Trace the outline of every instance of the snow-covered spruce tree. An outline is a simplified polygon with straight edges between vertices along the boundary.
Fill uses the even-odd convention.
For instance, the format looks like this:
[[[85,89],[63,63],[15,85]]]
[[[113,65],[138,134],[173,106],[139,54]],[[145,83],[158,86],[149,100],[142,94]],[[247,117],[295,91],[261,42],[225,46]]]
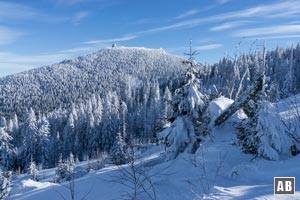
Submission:
[[[116,136],[116,140],[114,146],[112,148],[112,153],[111,158],[112,156],[112,161],[117,165],[125,164],[126,163],[126,159],[125,144],[122,134],[119,131]]]
[[[196,139],[195,128],[197,126],[198,120],[202,114],[204,110],[206,103],[206,98],[200,91],[200,82],[196,75],[197,71],[196,68],[196,64],[193,60],[191,51],[190,59],[186,62],[190,65],[186,73],[186,77],[185,82],[180,88],[176,89],[175,94],[172,101],[174,114],[173,115],[174,119],[175,119],[171,126],[159,133],[159,138],[164,140],[166,147],[167,155],[167,159],[173,159],[177,157],[179,153],[184,152],[194,153],[197,147],[197,143]]]
[[[293,44],[290,51],[289,61],[288,59],[288,64],[287,69],[288,67],[288,73],[287,71],[286,76],[283,85],[284,92],[283,95],[284,97],[288,97],[295,93],[295,88],[294,82],[295,76],[295,71],[293,62],[294,62],[294,51]]]
[[[271,103],[266,100],[265,87],[266,87],[265,80],[265,75],[259,77],[256,83],[255,87],[257,92],[252,94],[250,99],[247,103],[243,105],[243,109],[246,114],[248,118],[243,120],[238,126],[237,124],[238,135],[237,133],[238,144],[241,145],[244,152],[253,154],[257,157],[262,157],[266,159],[273,160],[278,160],[281,153],[287,153],[289,149],[292,145],[292,138],[289,137],[288,131],[282,123],[278,115],[274,109]]]
[[[31,158],[31,161],[28,169],[27,171],[29,172],[27,172],[30,177],[30,179],[35,180],[33,181],[38,181],[38,174],[39,172],[36,164]]]
[[[128,114],[128,109],[127,104],[123,101],[122,100],[120,107],[120,114],[121,124],[120,124],[122,132],[123,138],[125,142],[129,140],[129,135],[127,135],[127,130],[128,122],[127,124]]]
[[[2,126],[0,129],[0,166],[1,166],[7,169],[11,163],[10,164],[12,157],[12,152],[13,152],[11,143],[13,139],[5,130]]]
[[[66,176],[68,167],[66,163],[62,160],[62,155],[60,155],[60,158],[58,162],[58,165],[57,165],[55,173],[56,173],[55,176],[54,182],[59,183],[61,183],[62,179],[64,179]]]
[[[270,160],[278,160],[281,153],[288,153],[289,149],[293,144],[292,140],[289,136],[288,131],[280,119],[274,108],[272,104],[265,100],[263,100],[260,107],[258,114],[258,121],[256,130],[257,132],[257,136],[259,139],[259,143],[257,151],[258,156],[260,156]]]
[[[97,142],[97,138],[95,137],[96,135],[94,129],[95,131],[95,118],[94,118],[92,102],[90,100],[87,107],[86,120],[87,118],[86,139],[88,141],[84,142],[84,146],[86,147],[86,149],[88,157],[92,157],[93,153],[97,147],[97,143],[94,142]]]
[[[163,129],[168,123],[172,116],[173,116],[172,103],[172,95],[168,87],[169,86],[166,86],[164,94],[162,100],[162,105],[160,121],[159,125],[159,129]]]
[[[35,161],[36,157],[36,152],[37,134],[38,130],[36,116],[33,109],[31,107],[30,110],[26,113],[26,117],[23,126],[23,133],[24,137],[23,144],[23,161],[25,162],[24,165],[24,166],[26,170],[29,165],[32,157]]]
[[[56,167],[56,172],[55,181],[56,183],[60,183],[65,180],[70,181],[72,178],[73,180],[73,175],[75,167],[75,163],[73,154],[71,153],[70,152],[70,157],[65,161],[62,160],[61,155],[60,157],[57,168]]]
[[[10,190],[11,182],[10,184],[11,172],[9,172],[3,173],[0,168],[0,200],[4,200],[8,197]]]
[[[40,121],[39,124],[40,124],[38,129],[37,140],[37,154],[38,158],[37,163],[42,165],[43,167],[47,167],[49,159],[49,155],[50,133],[50,126],[48,121],[45,116],[43,116]]]
[[[15,146],[17,147],[20,146],[22,139],[21,134],[19,132],[19,125],[18,118],[16,114],[14,114],[14,116],[12,120],[13,125],[12,126],[12,133],[14,147]]]
[[[254,87],[255,89],[253,93],[249,93],[247,97],[248,101],[243,103],[240,108],[244,108],[243,109],[246,114],[248,118],[243,120],[241,123],[236,126],[238,132],[237,136],[238,140],[238,144],[242,146],[244,152],[249,153],[256,155],[258,155],[258,153],[259,139],[257,130],[258,118],[258,114],[261,107],[262,101],[265,100],[266,95],[264,91],[265,83],[265,76],[263,75],[256,80]]]
[[[73,153],[74,152],[75,128],[75,117],[72,112],[69,115],[67,122],[64,128],[62,137],[64,145],[63,143],[64,152],[63,150],[62,154],[63,152],[63,158],[67,158],[72,151],[73,149]],[[80,145],[76,143],[75,146],[80,146]],[[78,148],[79,150],[79,147]]]

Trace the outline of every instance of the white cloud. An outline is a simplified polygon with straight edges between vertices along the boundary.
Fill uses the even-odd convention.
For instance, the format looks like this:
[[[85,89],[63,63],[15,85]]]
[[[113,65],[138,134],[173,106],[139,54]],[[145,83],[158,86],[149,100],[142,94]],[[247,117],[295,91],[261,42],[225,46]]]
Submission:
[[[6,22],[9,20],[15,20],[19,21],[24,20],[30,20],[54,23],[67,23],[71,21],[74,24],[80,24],[82,20],[88,16],[89,16],[89,13],[84,11],[79,12],[75,13],[75,15],[71,17],[63,16],[57,16],[57,14],[45,13],[43,13],[39,10],[37,10],[31,7],[20,4],[15,3],[3,2],[0,1],[0,22]],[[73,1],[79,1],[77,0],[70,0]]]
[[[19,55],[8,52],[0,52],[0,76],[2,76],[14,73],[20,72],[38,67],[47,65],[62,61],[63,60],[68,58],[75,57],[71,54],[66,54],[62,53],[58,54],[51,54],[31,55],[26,56],[22,55],[23,56]]]
[[[58,5],[61,6],[73,6],[79,4],[84,4],[97,3],[97,7],[99,8],[99,6],[103,8],[104,7],[115,5],[121,3],[123,0],[91,0],[47,0],[51,2],[51,3],[53,2]]]
[[[222,21],[231,19],[238,20],[258,17],[262,18],[268,18],[269,15],[278,13],[276,14],[287,12],[287,10],[295,11],[295,12],[300,10],[300,0],[289,0],[289,1],[273,3],[273,4],[257,6],[246,9],[215,15],[210,16],[201,18],[196,18],[179,22],[164,26],[156,27],[136,32],[129,33],[119,38],[114,38],[101,40],[97,40],[84,42],[86,44],[92,44],[109,43],[121,41],[125,41],[132,40],[146,34],[149,34],[161,32],[173,30],[191,28],[206,23]],[[233,25],[228,25],[227,23],[227,27],[219,27],[219,29],[225,29],[229,26],[235,26]]]
[[[78,25],[81,24],[82,20],[90,15],[90,13],[85,11],[81,11],[76,13],[75,14],[72,19],[73,20],[71,20],[74,25]]]
[[[17,20],[31,19],[37,16],[38,14],[39,13],[35,10],[29,7],[25,6],[21,4],[6,2],[0,2],[0,21],[3,19],[19,19]]]
[[[24,35],[25,34],[21,32],[7,27],[0,26],[0,45],[12,43],[17,40],[20,36]]]
[[[206,44],[208,45],[195,46],[194,49],[197,50],[201,51],[206,50],[211,50],[220,48],[224,45],[220,44]]]
[[[84,42],[84,44],[104,44],[116,42],[127,41],[135,39],[137,36],[138,35],[134,35],[128,34],[128,35],[117,38],[112,38],[99,40],[95,40]]]
[[[299,12],[300,8],[300,0],[291,0],[289,1],[281,2],[267,5],[263,5],[237,11],[230,12],[212,16],[201,18],[196,18],[180,22],[165,26],[149,29],[144,31],[136,32],[135,35],[139,35],[143,34],[159,32],[170,30],[180,29],[185,28],[189,28],[201,25],[201,24],[211,22],[222,21],[230,19],[235,19],[239,20],[242,18],[246,19],[247,18],[252,18],[259,17],[268,18],[271,14],[276,15],[277,13],[278,17],[282,17],[279,13],[286,13],[288,9],[291,12]]]
[[[287,34],[291,34],[300,33],[300,25],[298,24],[296,25],[279,25],[266,27],[258,28],[254,28],[244,29],[237,31],[235,31],[232,35],[236,37],[250,37],[257,36],[270,35]]]
[[[244,25],[250,22],[251,21],[235,21],[231,22],[227,22],[217,26],[215,26],[209,29],[212,31],[221,31],[237,27]]]
[[[30,65],[36,65],[34,64],[43,65],[50,64],[50,63],[62,61],[64,59],[65,59],[71,55],[67,54],[44,54],[38,55],[22,56],[14,54],[7,52],[0,52],[0,63],[11,63],[20,64],[25,65],[23,64]]]
[[[178,19],[182,19],[196,14],[200,12],[199,11],[195,9],[187,11],[186,12],[181,14],[174,18]]]
[[[264,36],[254,37],[246,38],[249,40],[271,40],[286,39],[300,38],[300,34],[294,34],[290,35],[268,35]]]
[[[0,62],[0,77],[16,73],[32,69],[33,67],[31,66],[19,64],[11,63],[6,63]]]
[[[68,5],[72,5],[84,2],[85,1],[87,0],[57,0],[57,3],[60,4]]]
[[[216,0],[214,4],[209,5],[200,9],[192,9],[185,12],[175,17],[175,19],[183,19],[189,17],[193,15],[195,15],[203,11],[211,10],[212,9],[220,6],[221,5],[225,4],[233,0]]]
[[[194,50],[201,51],[217,49],[222,47],[224,45],[217,43],[211,43],[213,44],[208,44],[196,46],[193,47]],[[174,48],[165,48],[166,51],[172,53],[180,52],[184,52],[188,51],[188,48],[190,47],[176,47]]]
[[[98,47],[93,47],[87,46],[89,47],[78,47],[65,50],[61,51],[61,53],[77,53],[91,51],[97,48]]]
[[[232,0],[215,0],[218,2],[216,3],[222,5],[230,2]]]

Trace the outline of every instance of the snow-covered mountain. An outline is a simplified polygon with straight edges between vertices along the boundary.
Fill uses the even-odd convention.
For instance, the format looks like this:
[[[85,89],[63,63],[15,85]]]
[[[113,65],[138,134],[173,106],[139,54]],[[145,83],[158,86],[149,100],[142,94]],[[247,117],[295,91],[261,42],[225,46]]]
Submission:
[[[39,68],[0,78],[0,114],[3,116],[11,116],[15,113],[19,115],[31,107],[35,110],[41,112],[51,111],[55,108],[62,107],[67,107],[72,102],[77,102],[88,99],[92,94],[97,93],[103,95],[108,91],[116,91],[124,100],[129,91],[142,86],[148,81],[157,80],[162,86],[167,82],[175,84],[185,71],[186,66],[182,64],[182,58],[167,54],[163,49],[152,49],[133,47],[115,47],[113,48],[105,48],[95,53],[83,56],[70,60],[66,60],[54,65]]]

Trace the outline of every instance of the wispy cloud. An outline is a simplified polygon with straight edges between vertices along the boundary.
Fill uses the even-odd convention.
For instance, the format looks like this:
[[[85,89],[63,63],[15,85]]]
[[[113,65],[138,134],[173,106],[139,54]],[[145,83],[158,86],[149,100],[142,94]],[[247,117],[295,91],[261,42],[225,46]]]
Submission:
[[[143,18],[139,19],[129,24],[134,25],[142,25],[149,24],[162,23],[162,22],[166,23],[172,21],[168,19],[156,18]]]
[[[128,33],[119,38],[113,38],[97,40],[89,41],[83,43],[86,44],[93,44],[108,43],[124,41],[132,40],[147,34],[150,34],[167,31],[179,29],[183,29],[195,27],[207,23],[216,22],[228,20],[238,20],[243,21],[240,19],[245,19],[251,18],[249,19],[260,17],[267,18],[271,14],[286,12],[287,10],[300,11],[300,0],[289,0],[289,1],[273,3],[273,4],[257,6],[246,9],[215,15],[210,16],[201,18],[196,18],[175,23],[164,26],[156,27],[136,32]],[[219,30],[229,28],[235,26],[241,25],[241,21],[238,25],[237,21],[236,24],[223,24],[223,27],[214,27],[213,30]]]
[[[211,44],[207,44],[196,46],[193,47],[194,50],[201,51],[217,49],[222,47],[223,45],[224,44],[217,43],[213,43]],[[166,51],[170,53],[184,52],[188,50],[188,47],[175,47],[173,48],[165,48]]]
[[[31,19],[37,16],[38,14],[38,12],[30,7],[25,6],[21,4],[6,2],[0,2],[0,22],[1,20],[10,19],[16,19],[20,20]]]
[[[174,18],[178,19],[182,19],[196,14],[200,12],[199,10],[193,9],[194,10],[190,10],[185,12],[181,14]]]
[[[46,65],[52,64],[56,62],[59,62],[67,58],[71,58],[75,56],[71,54],[62,53],[56,54],[47,54],[31,55],[27,55],[27,56],[15,54],[8,52],[0,52],[0,72],[1,70],[0,76],[2,76],[27,70]]]
[[[0,63],[9,63],[22,64],[22,65],[26,64],[30,66],[31,65],[39,64],[40,65],[45,64],[43,65],[49,64],[54,62],[58,62],[70,56],[69,54],[62,54],[64,53],[58,54],[47,54],[35,55],[23,56],[6,52],[0,52]]]
[[[230,2],[231,1],[233,0],[216,0],[217,4],[218,4],[222,5]]]
[[[56,0],[57,3],[63,5],[72,5],[80,3],[87,1],[88,0]]]
[[[81,11],[76,13],[72,16],[60,16],[60,15],[43,12],[41,12],[41,11],[25,5],[16,3],[2,2],[0,0],[0,22],[4,22],[6,23],[11,20],[21,21],[23,20],[27,20],[43,22],[50,23],[70,23],[70,22],[76,25],[80,24],[82,20],[90,15],[90,13],[85,11]],[[70,3],[74,1],[74,3],[80,0],[71,0],[71,2]]]
[[[99,40],[95,40],[84,42],[84,44],[105,44],[115,42],[119,42],[132,40],[136,38],[138,36],[136,35],[127,35],[117,38],[112,38]]]
[[[184,12],[175,17],[175,19],[183,19],[197,14],[204,11],[210,10],[214,8],[219,7],[219,6],[227,3],[231,1],[232,0],[216,0],[214,4],[209,5],[200,9],[192,9]]]
[[[112,6],[117,5],[124,2],[124,0],[89,0],[47,0],[51,2],[51,3],[53,2],[58,6],[70,6],[68,7],[75,6],[89,5],[93,4],[97,5],[97,8],[104,8]]]
[[[88,46],[86,47],[81,47],[73,48],[65,50],[62,50],[61,53],[77,53],[91,51],[97,48],[97,47]]]
[[[75,13],[75,14],[72,19],[73,20],[71,20],[74,25],[78,25],[81,24],[82,20],[90,15],[90,13],[86,11],[82,11]]]
[[[20,37],[25,34],[21,32],[20,31],[9,28],[8,27],[0,26],[0,45],[7,44],[11,43],[15,41]]]
[[[236,37],[249,37],[258,36],[269,35],[288,34],[292,34],[299,33],[300,35],[300,25],[298,24],[296,25],[279,25],[266,27],[258,28],[252,28],[239,30],[234,32],[232,35]]]
[[[211,28],[210,27],[210,31],[221,31],[237,27],[245,25],[251,22],[252,21],[233,21],[231,22],[227,22],[217,26],[215,26]]]
[[[194,49],[197,50],[201,51],[206,50],[210,50],[217,49],[223,47],[223,45],[221,44],[206,44],[208,45],[195,46]]]
[[[266,5],[263,5],[241,10],[211,16],[202,18],[196,18],[175,23],[165,26],[150,29],[143,31],[137,32],[134,34],[139,35],[148,33],[152,33],[178,29],[195,27],[205,23],[221,21],[232,19],[240,19],[255,18],[259,17],[268,18],[268,17],[273,14],[277,14],[279,18],[280,17],[279,13],[283,13],[287,11],[288,10],[291,12],[299,12],[300,8],[300,0],[295,0],[291,1],[292,0],[288,1],[282,2]]]
[[[274,40],[287,39],[300,38],[300,34],[294,34],[290,35],[270,35],[255,37],[250,37],[246,39],[250,40]]]

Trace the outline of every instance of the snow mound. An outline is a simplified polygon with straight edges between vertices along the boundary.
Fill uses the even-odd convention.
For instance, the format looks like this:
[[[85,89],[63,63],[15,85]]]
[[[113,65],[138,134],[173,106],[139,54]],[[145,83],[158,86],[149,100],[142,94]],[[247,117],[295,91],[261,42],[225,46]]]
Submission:
[[[231,105],[234,101],[223,96],[220,97],[215,99],[216,100],[211,101],[208,107],[208,109],[211,119],[214,120],[225,110]]]
[[[30,179],[26,180],[23,180],[22,183],[22,187],[25,188],[31,188],[40,189],[47,188],[51,186],[57,185],[58,184],[47,182],[37,182]]]

